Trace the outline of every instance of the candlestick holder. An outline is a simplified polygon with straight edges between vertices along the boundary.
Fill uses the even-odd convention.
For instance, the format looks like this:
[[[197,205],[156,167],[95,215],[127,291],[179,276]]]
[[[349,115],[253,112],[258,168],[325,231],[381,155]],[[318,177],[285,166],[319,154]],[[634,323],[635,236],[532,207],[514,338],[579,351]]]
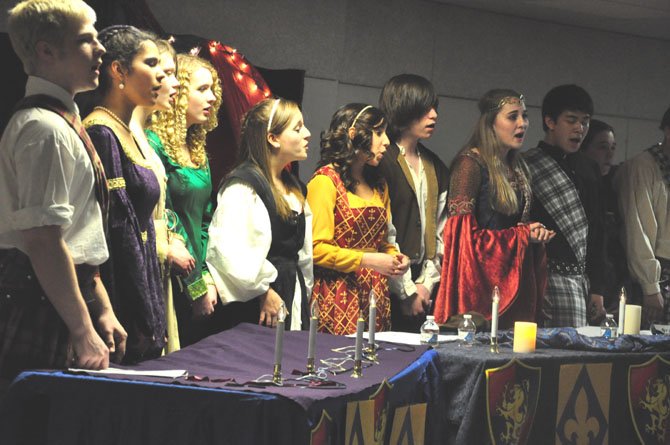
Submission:
[[[370,361],[374,363],[378,363],[378,357],[376,351],[376,344],[368,344],[368,345],[364,350],[365,357]]]
[[[359,360],[354,360],[354,364],[353,371],[351,375],[351,377],[356,378],[361,378],[362,376],[362,360],[358,359]]]
[[[308,375],[315,375],[315,360],[312,356],[311,358],[308,358],[307,361],[306,370]]]
[[[275,384],[282,384],[282,379],[281,364],[275,364],[274,367],[272,381]]]
[[[491,337],[490,346],[490,352],[495,353],[499,353],[499,349],[498,344],[497,337]]]

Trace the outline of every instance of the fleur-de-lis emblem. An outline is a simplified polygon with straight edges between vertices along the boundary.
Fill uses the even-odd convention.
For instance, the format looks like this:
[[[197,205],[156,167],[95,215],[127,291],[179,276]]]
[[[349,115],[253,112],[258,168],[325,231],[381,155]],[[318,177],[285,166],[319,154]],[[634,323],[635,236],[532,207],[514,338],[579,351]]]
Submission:
[[[565,423],[564,431],[567,438],[572,438],[575,444],[590,444],[592,438],[598,435],[600,428],[600,424],[596,418],[588,415],[588,398],[583,388],[578,393],[575,405],[575,414],[574,418],[568,419]]]

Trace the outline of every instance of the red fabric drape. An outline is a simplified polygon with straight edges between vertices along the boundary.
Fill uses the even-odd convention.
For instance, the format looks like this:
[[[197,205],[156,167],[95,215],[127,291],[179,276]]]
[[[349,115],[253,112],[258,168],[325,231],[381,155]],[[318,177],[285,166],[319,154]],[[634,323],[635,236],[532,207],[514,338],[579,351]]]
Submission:
[[[238,145],[242,118],[252,106],[271,95],[271,91],[258,71],[240,54],[234,48],[215,42],[210,42],[209,46],[210,58],[221,78],[223,99],[222,106],[230,122]]]
[[[213,189],[215,194],[218,190],[218,185],[220,181],[233,167],[236,161],[240,139],[241,122],[245,113],[254,105],[272,94],[265,81],[257,70],[239,53],[235,49],[217,42],[210,41],[207,50],[203,49],[199,55],[210,60],[216,69],[221,80],[222,90],[222,105],[219,112],[219,127],[207,137],[207,145],[212,173]]]
[[[436,298],[434,314],[438,323],[444,323],[450,316],[472,311],[482,313],[487,319],[491,319],[491,297],[493,288],[497,285],[500,291],[501,300],[499,306],[501,328],[507,327],[515,321],[520,320],[533,321],[537,319],[546,279],[544,249],[542,245],[529,245],[529,230],[527,225],[522,225],[503,230],[493,230],[479,229],[475,217],[471,214],[449,216],[444,231],[444,250],[440,287]]]

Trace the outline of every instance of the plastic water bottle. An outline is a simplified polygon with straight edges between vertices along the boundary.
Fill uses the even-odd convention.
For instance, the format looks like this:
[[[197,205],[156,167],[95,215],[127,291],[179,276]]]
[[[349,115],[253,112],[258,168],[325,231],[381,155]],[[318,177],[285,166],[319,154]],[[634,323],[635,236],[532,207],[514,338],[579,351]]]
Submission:
[[[461,342],[461,346],[469,347],[474,344],[474,339],[476,331],[476,325],[472,320],[472,316],[469,314],[464,314],[461,322],[458,327],[458,335]]]
[[[434,346],[438,344],[439,325],[435,321],[433,315],[426,315],[426,321],[422,325],[420,329],[420,340],[421,344],[424,344]]]
[[[613,314],[606,314],[606,318],[600,324],[601,333],[601,337],[613,340],[617,335],[617,324],[613,318]]]

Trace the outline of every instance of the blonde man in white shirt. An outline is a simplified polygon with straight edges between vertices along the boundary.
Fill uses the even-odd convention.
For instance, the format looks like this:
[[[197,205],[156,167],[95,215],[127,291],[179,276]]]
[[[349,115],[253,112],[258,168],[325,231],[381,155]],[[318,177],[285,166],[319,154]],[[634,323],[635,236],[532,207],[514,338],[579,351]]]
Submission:
[[[640,284],[643,294],[643,325],[647,326],[653,322],[670,323],[670,244],[670,107],[662,118],[660,128],[664,134],[663,142],[656,144],[624,163],[615,176],[615,183],[621,214],[624,222],[625,240],[629,270],[633,279]]]
[[[125,350],[126,333],[113,312],[106,292],[97,273],[97,266],[108,258],[101,207],[105,208],[107,190],[99,160],[89,140],[82,136],[81,122],[73,98],[78,92],[94,89],[98,84],[99,67],[104,49],[97,39],[94,11],[81,0],[27,0],[17,4],[9,13],[8,29],[13,48],[21,59],[28,77],[26,97],[19,103],[0,140],[0,291],[3,297],[0,307],[0,378],[11,378],[21,370],[39,367],[56,368],[71,366],[93,369],[108,368],[111,353],[119,361]]]

